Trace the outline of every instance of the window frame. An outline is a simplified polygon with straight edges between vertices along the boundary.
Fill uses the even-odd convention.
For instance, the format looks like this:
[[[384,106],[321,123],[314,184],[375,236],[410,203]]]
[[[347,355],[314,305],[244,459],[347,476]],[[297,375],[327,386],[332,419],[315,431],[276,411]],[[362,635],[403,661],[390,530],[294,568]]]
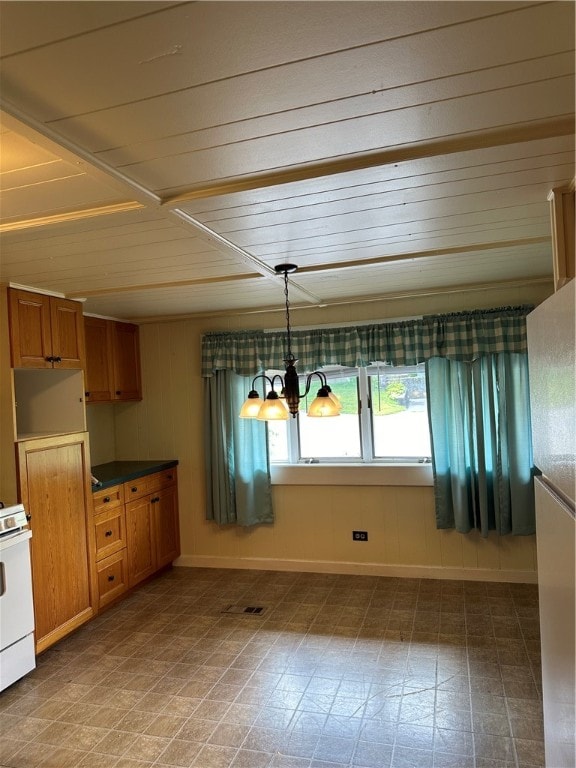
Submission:
[[[380,457],[375,456],[374,426],[369,377],[378,374],[383,368],[392,370],[398,373],[423,370],[423,365],[396,367],[381,363],[365,367],[352,368],[348,367],[331,366],[321,369],[326,376],[329,384],[331,379],[347,376],[355,376],[357,380],[359,414],[358,414],[360,446],[361,457],[301,458],[299,419],[290,417],[287,423],[287,460],[270,460],[271,467],[302,466],[328,467],[332,466],[418,466],[431,464],[431,455],[419,456],[408,456]],[[305,378],[305,374],[300,374],[300,378]],[[333,393],[338,394],[336,386]]]

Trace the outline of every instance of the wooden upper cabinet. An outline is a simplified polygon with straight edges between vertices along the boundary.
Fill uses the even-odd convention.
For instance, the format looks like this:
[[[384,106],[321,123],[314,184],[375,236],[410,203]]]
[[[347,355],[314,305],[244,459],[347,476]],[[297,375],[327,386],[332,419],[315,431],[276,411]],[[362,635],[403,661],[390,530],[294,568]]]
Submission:
[[[83,322],[82,305],[78,302],[60,298],[50,297],[50,309],[52,340],[52,353],[55,358],[55,367],[72,369],[85,367],[85,344]]]
[[[87,351],[86,376],[86,403],[142,400],[141,385],[139,343],[139,328],[133,324],[86,316],[84,319]]]
[[[85,362],[85,351],[82,306],[79,302],[17,289],[9,289],[9,308],[11,359],[13,368],[42,368],[83,369]]]
[[[86,346],[86,373],[85,378],[86,390],[85,394],[86,402],[109,402],[114,399],[112,350],[112,324],[110,320],[87,316],[84,319]]]
[[[113,322],[113,360],[114,400],[142,400],[140,366],[139,339],[139,327],[129,323]]]

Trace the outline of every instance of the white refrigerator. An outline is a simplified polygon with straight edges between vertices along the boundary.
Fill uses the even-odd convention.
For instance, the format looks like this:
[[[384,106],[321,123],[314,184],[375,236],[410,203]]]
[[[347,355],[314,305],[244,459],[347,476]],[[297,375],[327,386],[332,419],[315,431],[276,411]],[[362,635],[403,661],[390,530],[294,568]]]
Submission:
[[[576,444],[575,308],[576,280],[572,280],[529,314],[527,320],[534,463],[541,473],[535,480],[537,552],[541,639],[545,750],[546,768],[575,768],[575,726],[576,720],[575,695],[576,657],[575,628],[575,544],[576,526],[575,522]]]

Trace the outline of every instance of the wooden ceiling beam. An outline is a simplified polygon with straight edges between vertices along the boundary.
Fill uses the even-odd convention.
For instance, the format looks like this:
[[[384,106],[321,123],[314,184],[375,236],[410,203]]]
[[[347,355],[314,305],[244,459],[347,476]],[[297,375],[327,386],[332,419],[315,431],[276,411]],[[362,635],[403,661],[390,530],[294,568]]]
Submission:
[[[295,275],[302,274],[311,274],[329,271],[336,271],[354,268],[370,267],[409,260],[414,260],[432,257],[519,247],[529,245],[549,243],[549,237],[535,237],[522,240],[498,241],[491,243],[482,243],[465,246],[457,246],[364,259],[313,265],[299,268]],[[215,276],[211,277],[125,286],[112,286],[108,288],[91,289],[67,293],[65,297],[75,299],[81,297],[86,297],[178,287],[210,285],[221,283],[269,278],[269,274],[251,273]],[[324,304],[323,300],[298,285],[293,276],[290,276],[290,292],[301,294],[309,304]],[[274,272],[277,281],[279,276]]]
[[[442,138],[433,141],[387,148],[380,151],[346,156],[260,174],[253,174],[244,177],[225,179],[216,183],[194,186],[177,194],[165,196],[161,202],[161,206],[175,206],[184,202],[302,181],[397,163],[462,152],[528,142],[564,136],[573,135],[575,130],[574,116],[566,116],[537,122]]]

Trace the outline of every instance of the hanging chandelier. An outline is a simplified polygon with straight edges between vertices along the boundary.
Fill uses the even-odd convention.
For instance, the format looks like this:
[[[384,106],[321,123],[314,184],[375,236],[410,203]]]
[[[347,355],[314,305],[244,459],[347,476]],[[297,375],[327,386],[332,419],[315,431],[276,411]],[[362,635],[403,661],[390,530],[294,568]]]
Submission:
[[[340,415],[341,405],[338,399],[332,392],[324,373],[315,371],[307,375],[304,392],[300,394],[298,375],[295,366],[297,360],[292,352],[288,284],[288,274],[295,272],[298,266],[292,264],[282,264],[275,266],[276,273],[284,276],[284,287],[286,314],[287,353],[284,359],[286,370],[284,376],[277,374],[270,377],[264,374],[259,374],[252,380],[251,389],[239,413],[240,418],[254,418],[265,421],[276,420],[287,420],[290,414],[295,418],[299,411],[300,400],[306,398],[309,392],[314,378],[320,379],[320,387],[316,396],[308,408],[307,415],[311,417],[330,417]],[[265,399],[261,398],[254,384],[260,379],[265,380],[270,387]],[[275,390],[276,385],[280,390],[280,394]]]

